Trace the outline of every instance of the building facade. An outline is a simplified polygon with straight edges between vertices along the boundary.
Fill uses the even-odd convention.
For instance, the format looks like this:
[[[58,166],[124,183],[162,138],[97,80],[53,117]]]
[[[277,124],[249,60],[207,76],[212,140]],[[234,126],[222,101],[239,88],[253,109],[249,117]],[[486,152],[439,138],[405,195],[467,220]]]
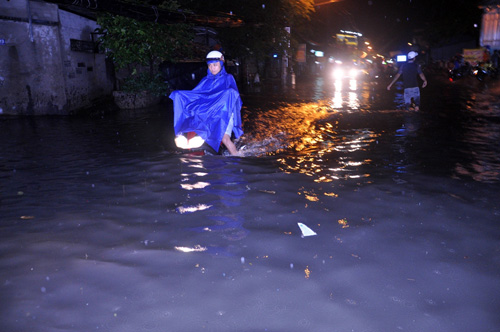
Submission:
[[[480,45],[484,47],[489,46],[491,50],[500,50],[500,1],[493,1],[485,1],[481,7],[483,11],[481,30],[480,39]]]
[[[0,0],[0,114],[28,115],[67,114],[92,106],[95,101],[111,95],[114,83],[113,70],[107,67],[105,55],[98,53],[94,42],[95,38],[93,33],[97,26],[95,21],[60,9],[58,5],[40,1],[18,0],[14,1]]]

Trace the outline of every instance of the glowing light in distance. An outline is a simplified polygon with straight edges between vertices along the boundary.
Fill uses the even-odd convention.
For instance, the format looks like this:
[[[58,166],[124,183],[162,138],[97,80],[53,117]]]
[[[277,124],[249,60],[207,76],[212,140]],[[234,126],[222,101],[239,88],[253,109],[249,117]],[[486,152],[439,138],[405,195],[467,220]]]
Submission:
[[[336,68],[333,72],[333,77],[338,80],[343,78],[344,76],[344,70],[341,68]]]
[[[335,79],[338,80],[348,77],[351,78],[355,78],[358,76],[359,72],[360,71],[356,68],[351,68],[347,70],[343,68],[335,68],[332,74]]]

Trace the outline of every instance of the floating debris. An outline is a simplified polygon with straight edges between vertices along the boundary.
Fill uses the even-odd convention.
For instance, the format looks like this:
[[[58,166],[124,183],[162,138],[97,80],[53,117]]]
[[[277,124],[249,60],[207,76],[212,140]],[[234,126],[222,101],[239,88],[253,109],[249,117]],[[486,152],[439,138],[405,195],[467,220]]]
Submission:
[[[258,191],[270,194],[276,194],[276,191],[268,190],[260,190]]]
[[[318,235],[314,231],[304,224],[302,223],[298,223],[298,225],[302,233],[302,237]]]

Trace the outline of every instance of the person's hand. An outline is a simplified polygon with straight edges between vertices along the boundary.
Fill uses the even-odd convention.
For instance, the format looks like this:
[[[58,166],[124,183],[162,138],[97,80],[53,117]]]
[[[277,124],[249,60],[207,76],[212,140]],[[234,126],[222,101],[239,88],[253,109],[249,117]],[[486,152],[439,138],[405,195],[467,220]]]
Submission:
[[[427,85],[427,81],[425,81],[427,80],[423,81],[422,88],[425,88]]]
[[[387,87],[387,90],[390,90],[392,85],[393,84],[389,84]]]

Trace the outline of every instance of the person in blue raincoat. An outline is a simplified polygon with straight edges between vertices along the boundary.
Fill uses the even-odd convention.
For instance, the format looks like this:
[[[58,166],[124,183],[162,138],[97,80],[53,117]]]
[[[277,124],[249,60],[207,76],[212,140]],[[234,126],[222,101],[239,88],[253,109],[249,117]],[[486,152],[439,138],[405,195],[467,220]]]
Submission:
[[[176,137],[193,131],[216,151],[218,152],[221,142],[225,145],[231,155],[238,155],[238,151],[231,139],[232,132],[238,139],[243,133],[241,116],[240,112],[242,103],[234,77],[226,72],[224,66],[224,55],[218,51],[210,51],[206,58],[208,67],[207,74],[193,90],[177,90],[172,92],[169,97],[174,101],[174,129]]]

